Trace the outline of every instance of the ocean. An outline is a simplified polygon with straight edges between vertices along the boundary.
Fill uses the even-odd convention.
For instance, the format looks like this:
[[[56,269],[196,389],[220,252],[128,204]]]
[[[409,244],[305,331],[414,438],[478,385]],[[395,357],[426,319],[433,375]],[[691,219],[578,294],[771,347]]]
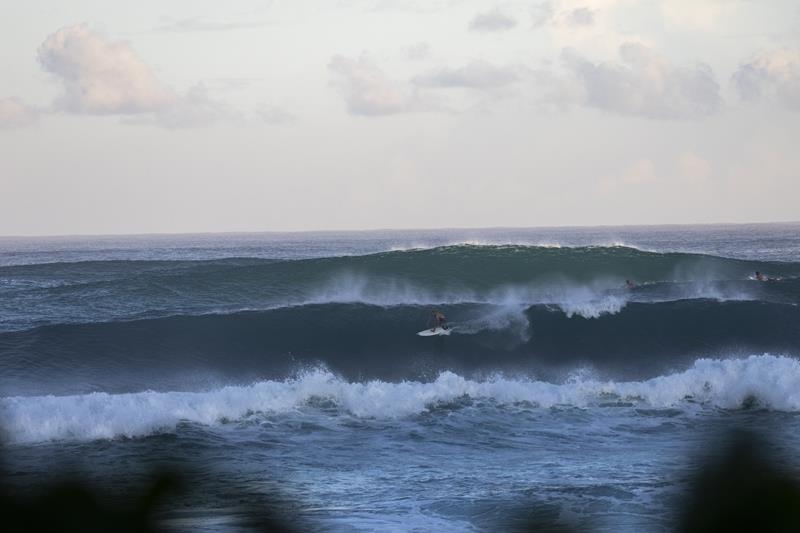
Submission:
[[[154,511],[158,526],[179,531],[246,531],[262,511],[301,531],[500,531],[535,525],[573,531],[674,531],[690,506],[697,474],[725,454],[733,435],[747,433],[775,471],[794,476],[800,435],[800,224],[109,236],[97,237],[0,238],[0,419],[4,490],[21,499],[56,483],[75,479],[123,502],[159,472],[170,471],[187,482]],[[420,337],[436,307],[445,314],[452,331],[447,337]]]

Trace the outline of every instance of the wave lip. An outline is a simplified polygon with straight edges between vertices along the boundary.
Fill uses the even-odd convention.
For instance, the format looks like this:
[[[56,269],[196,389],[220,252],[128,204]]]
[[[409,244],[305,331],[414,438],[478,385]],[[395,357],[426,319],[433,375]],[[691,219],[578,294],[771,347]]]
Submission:
[[[449,371],[442,372],[433,382],[404,381],[396,383],[380,381],[349,382],[324,369],[313,370],[284,381],[264,381],[245,386],[229,386],[205,392],[144,392],[120,394],[96,393],[70,396],[10,397],[0,399],[0,423],[10,444],[20,444],[66,440],[87,440],[140,437],[155,433],[174,431],[181,422],[213,425],[254,416],[284,413],[305,407],[319,399],[331,402],[343,413],[358,417],[396,419],[422,413],[465,397],[489,400],[500,406],[524,404],[537,408],[568,406],[584,408],[603,408],[616,401],[657,408],[672,408],[693,405],[729,409],[752,405],[774,410],[790,412],[800,411],[800,361],[794,358],[766,354],[739,359],[699,359],[688,370],[643,381],[620,382],[599,380],[576,375],[559,385],[528,378],[511,378],[496,375],[486,380],[470,380]]]

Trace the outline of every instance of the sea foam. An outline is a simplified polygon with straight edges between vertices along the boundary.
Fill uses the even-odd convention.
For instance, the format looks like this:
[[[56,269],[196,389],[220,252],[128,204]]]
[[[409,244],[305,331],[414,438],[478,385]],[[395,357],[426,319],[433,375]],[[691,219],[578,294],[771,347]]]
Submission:
[[[578,373],[559,385],[534,379],[494,376],[484,380],[472,380],[448,371],[442,373],[432,382],[405,381],[397,383],[379,381],[349,382],[324,369],[315,369],[283,381],[263,381],[244,386],[229,386],[205,392],[143,392],[120,394],[96,393],[70,396],[10,397],[0,399],[0,424],[9,443],[18,444],[65,440],[89,440],[144,436],[155,433],[174,431],[181,422],[212,425],[253,416],[285,413],[310,407],[321,399],[336,406],[339,412],[362,418],[396,419],[422,413],[465,397],[488,400],[499,406],[521,404],[540,409],[558,406],[571,406],[590,409],[606,408],[615,401],[657,408],[671,408],[691,405],[730,409],[751,405],[774,410],[791,412],[800,411],[800,360],[783,356],[759,355],[740,359],[700,359],[685,371],[641,381],[620,382],[594,379]]]

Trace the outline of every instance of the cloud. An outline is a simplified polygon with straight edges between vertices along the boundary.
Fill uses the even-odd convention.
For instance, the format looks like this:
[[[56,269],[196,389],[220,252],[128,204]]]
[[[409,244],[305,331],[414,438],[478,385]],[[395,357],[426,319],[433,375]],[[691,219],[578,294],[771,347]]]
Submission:
[[[408,46],[403,49],[403,51],[407,59],[414,61],[417,61],[427,59],[431,54],[431,48],[429,44],[424,42],[420,42],[413,45]]]
[[[499,9],[496,8],[488,12],[477,14],[472,20],[469,25],[469,29],[473,31],[486,32],[499,32],[509,30],[516,26],[517,21],[501,12]]]
[[[539,28],[545,26],[551,26],[571,28],[582,28],[593,26],[595,22],[596,11],[588,7],[584,6],[566,10],[556,11],[553,2],[544,2],[534,6],[532,13],[532,24],[534,28]]]
[[[660,119],[698,118],[716,113],[722,104],[718,85],[709,66],[701,63],[691,68],[674,66],[649,48],[639,43],[628,42],[619,47],[620,63],[595,63],[582,57],[573,50],[567,49],[561,54],[564,63],[583,93],[583,105],[621,114]]]
[[[38,50],[38,58],[43,68],[61,81],[65,92],[56,101],[56,108],[75,113],[98,114],[132,114],[158,111],[173,103],[176,96],[156,78],[148,66],[142,62],[130,46],[122,41],[112,42],[82,24],[63,28],[48,37]]]
[[[482,89],[505,86],[520,80],[524,69],[520,67],[509,66],[503,67],[498,67],[484,61],[477,60],[471,62],[460,68],[440,68],[418,76],[413,79],[413,83],[420,86],[452,88],[456,87]]]
[[[150,68],[136,54],[129,44],[123,41],[111,41],[101,34],[90,30],[84,23],[60,29],[45,40],[38,50],[39,61],[43,68],[61,82],[64,91],[54,102],[53,109],[78,114],[101,115],[124,115],[128,124],[153,124],[169,128],[186,128],[239,119],[238,114],[226,104],[210,97],[207,87],[203,84],[194,85],[184,94],[178,94],[158,80]]]
[[[599,184],[601,188],[609,191],[620,188],[643,187],[649,186],[659,183],[664,186],[672,184],[677,184],[682,187],[698,185],[709,180],[712,175],[713,169],[710,162],[689,149],[662,163],[659,170],[651,158],[639,158],[628,164],[618,172],[611,174],[600,179]]]
[[[15,98],[0,99],[0,129],[4,129],[19,128],[27,126],[35,122],[38,117],[38,112],[34,109]]]
[[[658,6],[665,25],[668,30],[677,29],[692,29],[706,31],[714,31],[720,24],[724,16],[737,8],[737,2],[718,2],[711,1],[699,2],[695,0],[671,0],[662,2]]]
[[[292,123],[297,121],[299,117],[280,107],[263,105],[256,110],[256,115],[265,123],[275,125]]]
[[[706,180],[712,175],[712,167],[709,161],[690,151],[682,153],[678,158],[677,163],[679,177],[691,181],[697,182]]]
[[[550,24],[554,19],[555,13],[553,4],[549,1],[534,5],[531,15],[532,17],[532,24],[533,28],[538,28]]]
[[[391,79],[365,56],[354,59],[335,54],[329,64],[329,68],[337,77],[336,84],[343,95],[349,112],[354,115],[375,116],[426,110],[427,107],[415,90],[406,84]]]
[[[643,158],[635,161],[627,166],[622,172],[615,176],[607,177],[601,180],[601,186],[608,188],[625,187],[652,183],[658,181],[658,177],[656,173],[654,163],[649,159]]]
[[[451,8],[453,4],[460,0],[367,0],[363,2],[356,2],[356,4],[362,3],[364,11],[369,12],[389,12],[412,13],[432,13],[441,12]]]
[[[167,128],[190,128],[239,119],[238,113],[226,104],[211,98],[207,88],[204,84],[200,83],[188,89],[185,95],[173,101],[171,105],[165,108],[155,115],[155,123]]]
[[[228,21],[228,22],[204,20],[198,17],[169,21],[163,25],[155,28],[151,31],[160,33],[183,32],[222,31],[259,28],[269,25],[270,23],[266,21]]]
[[[741,65],[732,76],[731,81],[741,98],[746,101],[756,101],[763,98],[775,101],[790,109],[800,111],[800,53],[787,50],[776,50],[759,55],[754,59]]]
[[[585,27],[592,26],[595,21],[595,15],[594,11],[586,7],[581,7],[567,12],[562,15],[562,19],[565,24],[572,27]]]
[[[555,112],[565,112],[585,101],[585,92],[580,84],[572,77],[563,75],[562,73],[550,68],[541,68],[531,71],[531,85],[534,105],[537,109],[548,113]]]

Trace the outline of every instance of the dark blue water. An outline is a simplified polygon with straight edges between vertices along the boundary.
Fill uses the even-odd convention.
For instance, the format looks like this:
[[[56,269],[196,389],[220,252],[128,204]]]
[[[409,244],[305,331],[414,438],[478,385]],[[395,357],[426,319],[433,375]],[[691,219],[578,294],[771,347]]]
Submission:
[[[442,231],[0,239],[0,417],[12,481],[21,490],[45,483],[63,469],[118,489],[161,464],[178,462],[204,490],[161,516],[167,525],[186,530],[235,528],[245,507],[277,494],[291,503],[291,514],[315,530],[506,530],[522,515],[591,531],[663,531],[674,523],[694,460],[709,454],[730,428],[746,428],[768,438],[770,448],[781,461],[796,454],[800,427],[800,224],[696,227],[448,230]],[[434,306],[445,312],[454,331],[447,337],[421,338]]]

